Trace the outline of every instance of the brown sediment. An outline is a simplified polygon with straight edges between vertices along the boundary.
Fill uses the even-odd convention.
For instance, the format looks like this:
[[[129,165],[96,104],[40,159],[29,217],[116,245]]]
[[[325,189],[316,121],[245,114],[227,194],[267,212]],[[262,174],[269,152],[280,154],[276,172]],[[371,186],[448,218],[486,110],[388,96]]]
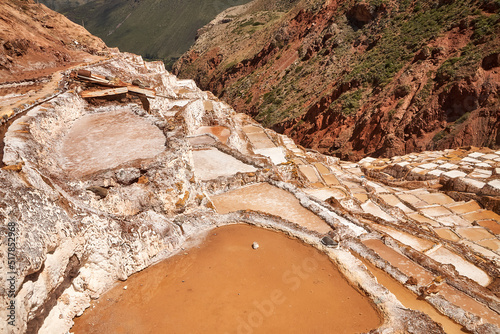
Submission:
[[[436,322],[442,326],[446,333],[452,334],[455,333],[469,333],[463,327],[437,311],[432,305],[421,299],[394,279],[388,274],[382,270],[374,266],[363,258],[354,254],[359,259],[363,262],[368,269],[377,279],[377,281],[395,295],[398,300],[406,307],[412,309],[420,311],[428,315]]]
[[[486,220],[484,221],[479,221],[478,224],[479,225],[489,229],[491,229],[489,230],[495,234],[500,234],[500,224],[497,223],[493,220]]]
[[[204,134],[209,133],[215,136],[224,144],[226,144],[229,137],[231,133],[229,129],[227,127],[221,126],[202,126],[197,130],[196,134]]]
[[[195,332],[216,333],[276,333],[286,331],[290,333],[343,333],[366,332],[381,325],[380,315],[371,301],[351,286],[329,259],[318,250],[280,233],[245,225],[230,225],[211,231],[202,244],[151,267],[119,284],[98,300],[79,318],[75,319],[75,324],[71,331],[77,333],[191,333]],[[252,249],[252,242],[258,242],[260,248]]]

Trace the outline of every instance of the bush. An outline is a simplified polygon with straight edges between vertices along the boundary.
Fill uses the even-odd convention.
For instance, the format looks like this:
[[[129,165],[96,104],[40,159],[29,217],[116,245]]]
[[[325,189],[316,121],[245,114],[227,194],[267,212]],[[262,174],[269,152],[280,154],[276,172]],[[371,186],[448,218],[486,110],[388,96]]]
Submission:
[[[433,142],[437,142],[441,140],[446,137],[446,132],[443,130],[439,132],[433,137]]]

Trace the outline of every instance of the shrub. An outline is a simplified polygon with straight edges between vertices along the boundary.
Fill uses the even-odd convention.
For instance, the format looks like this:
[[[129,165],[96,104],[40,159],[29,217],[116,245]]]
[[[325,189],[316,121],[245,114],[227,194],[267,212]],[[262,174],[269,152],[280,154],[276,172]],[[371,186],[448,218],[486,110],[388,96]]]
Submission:
[[[446,137],[446,132],[443,130],[439,132],[433,137],[433,141],[436,142],[440,141],[441,140]]]

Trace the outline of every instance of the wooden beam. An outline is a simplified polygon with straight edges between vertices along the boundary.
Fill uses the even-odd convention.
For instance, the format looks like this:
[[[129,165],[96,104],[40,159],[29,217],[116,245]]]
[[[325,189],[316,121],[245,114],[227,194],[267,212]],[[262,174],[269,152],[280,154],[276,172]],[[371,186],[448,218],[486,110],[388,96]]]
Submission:
[[[80,79],[85,80],[98,85],[111,87],[118,88],[125,88],[126,91],[144,96],[148,98],[156,98],[156,93],[155,89],[149,88],[144,88],[124,82],[117,78],[110,80],[106,79],[106,77],[94,74],[87,70],[79,70],[77,73],[77,77]],[[102,91],[87,91],[82,93],[81,96],[85,98],[86,97],[108,96],[111,95],[122,94],[123,92],[116,93],[112,90],[106,90]],[[99,92],[106,92],[104,93],[97,93]]]
[[[126,87],[117,87],[119,88],[114,88],[101,90],[91,91],[90,90],[84,91],[80,94],[82,98],[87,98],[100,97],[111,96],[115,95],[124,94],[128,92],[128,88]]]
[[[156,93],[154,89],[144,88],[139,88],[141,87],[131,85],[127,87],[129,92],[135,93],[146,96],[146,97],[150,98],[154,98],[156,97]]]

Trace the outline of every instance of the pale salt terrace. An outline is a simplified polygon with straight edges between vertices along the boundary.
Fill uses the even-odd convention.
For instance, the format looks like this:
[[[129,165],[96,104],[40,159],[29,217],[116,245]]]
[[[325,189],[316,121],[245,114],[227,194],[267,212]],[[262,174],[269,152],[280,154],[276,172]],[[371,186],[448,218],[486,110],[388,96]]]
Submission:
[[[223,214],[240,210],[251,210],[260,211],[280,217],[302,226],[308,229],[324,233],[330,232],[331,228],[326,222],[310,211],[302,206],[297,198],[292,194],[286,191],[266,183],[260,183],[244,187],[221,194],[213,196],[211,199],[216,209],[219,213]]]
[[[286,158],[285,154],[282,148],[280,147],[270,147],[272,148],[268,148],[254,149],[254,153],[262,155],[267,157],[270,158],[273,163],[277,165],[283,163],[287,161]]]
[[[395,219],[383,211],[383,210],[370,200],[368,200],[368,201],[362,204],[361,207],[366,213],[369,213],[384,220],[389,221],[394,221]]]
[[[302,165],[299,167],[300,172],[307,178],[310,183],[316,183],[321,182],[318,177],[314,168],[315,167]]]
[[[342,190],[338,188],[320,188],[316,189],[308,188],[303,190],[303,191],[320,200],[324,201],[332,197],[333,197],[338,200],[339,200],[343,199],[347,197],[346,192],[346,190]]]
[[[380,225],[373,225],[373,227],[387,234],[400,242],[413,248],[414,249],[422,252],[431,248],[435,244],[428,240],[422,239],[414,236],[407,233],[396,230],[392,228]]]
[[[436,261],[445,264],[451,264],[457,269],[458,273],[471,279],[475,281],[479,284],[483,286],[487,286],[491,281],[490,277],[481,269],[466,260],[460,256],[447,249],[443,247],[437,247],[425,252],[425,254]]]
[[[253,125],[248,125],[242,128],[254,148],[254,153],[269,157],[274,164],[280,164],[286,162],[286,157],[282,147],[277,147],[264,131],[264,129]]]
[[[255,126],[245,126],[243,129],[252,144],[256,149],[271,148],[276,147],[276,146],[269,138],[265,133],[263,129]]]
[[[60,153],[63,168],[74,176],[90,174],[102,170],[117,167],[127,162],[149,159],[153,158],[164,150],[166,139],[161,130],[143,117],[139,117],[127,109],[116,111],[86,115],[75,121],[68,134],[64,137]]]
[[[194,171],[195,177],[201,180],[209,180],[214,179],[220,176],[224,176],[225,177],[233,175],[239,172],[243,173],[254,172],[258,169],[253,166],[246,164],[230,155],[224,153],[215,148],[210,148],[208,149],[192,151],[194,166]]]

